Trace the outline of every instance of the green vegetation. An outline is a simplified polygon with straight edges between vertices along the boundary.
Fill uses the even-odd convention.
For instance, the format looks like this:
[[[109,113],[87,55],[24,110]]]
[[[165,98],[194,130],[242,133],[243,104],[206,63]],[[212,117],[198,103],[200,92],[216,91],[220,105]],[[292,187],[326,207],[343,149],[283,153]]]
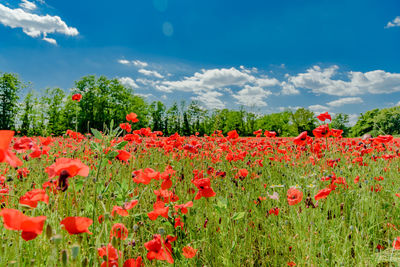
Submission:
[[[238,110],[223,109],[217,110],[204,110],[197,101],[174,103],[169,107],[160,101],[149,103],[142,97],[135,95],[132,89],[122,85],[117,79],[109,79],[104,76],[97,77],[92,75],[83,77],[75,83],[75,88],[68,93],[59,88],[48,88],[41,94],[31,91],[19,102],[19,97],[21,90],[25,85],[15,74],[3,73],[0,77],[0,129],[11,129],[19,131],[21,135],[35,136],[52,134],[58,136],[64,133],[68,129],[73,129],[83,133],[89,132],[90,128],[104,130],[104,125],[108,125],[113,119],[115,123],[124,123],[126,114],[133,112],[138,115],[139,122],[134,125],[134,130],[149,126],[153,131],[161,131],[167,136],[177,132],[181,135],[189,136],[196,133],[209,135],[217,130],[221,130],[223,134],[235,129],[242,136],[252,136],[254,131],[262,129],[276,132],[278,136],[296,136],[305,130],[312,135],[312,130],[319,124],[313,112],[304,108],[300,108],[295,111],[288,110],[278,113],[259,115],[242,109]],[[343,137],[354,137],[369,133],[375,136],[381,134],[400,135],[400,106],[382,109],[375,109],[362,114],[357,122],[353,127],[349,127],[349,115],[342,113],[336,114],[332,120],[331,127],[343,130]],[[71,96],[78,93],[83,96],[80,102],[72,101]]]

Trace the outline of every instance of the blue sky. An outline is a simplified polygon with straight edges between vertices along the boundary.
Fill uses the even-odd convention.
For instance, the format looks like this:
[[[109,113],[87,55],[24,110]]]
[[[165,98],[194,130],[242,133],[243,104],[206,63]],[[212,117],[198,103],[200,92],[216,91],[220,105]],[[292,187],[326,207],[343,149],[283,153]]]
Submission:
[[[359,113],[370,109],[400,105],[400,1],[396,0],[328,0],[257,1],[175,0],[66,1],[54,0],[0,0],[0,71],[18,73],[23,81],[31,83],[30,88],[40,91],[47,87],[73,88],[74,81],[85,75],[92,74],[118,78],[137,93],[146,97],[148,101],[161,100],[167,104],[182,100],[198,100],[206,108],[238,108],[242,105],[249,110],[261,113],[278,112],[286,108],[307,107],[317,112],[328,111],[332,113],[345,112],[352,115],[353,121]]]

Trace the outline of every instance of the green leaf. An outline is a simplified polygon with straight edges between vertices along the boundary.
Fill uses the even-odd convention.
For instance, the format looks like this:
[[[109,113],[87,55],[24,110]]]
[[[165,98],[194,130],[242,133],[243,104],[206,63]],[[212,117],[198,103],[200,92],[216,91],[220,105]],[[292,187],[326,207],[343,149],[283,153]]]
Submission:
[[[127,141],[123,141],[119,143],[115,145],[114,144],[114,149],[119,150],[125,147],[128,142]]]
[[[97,130],[93,128],[91,128],[91,131],[95,138],[100,139],[100,141],[103,137],[101,133]]]
[[[235,213],[231,218],[233,220],[239,220],[244,218],[245,216],[245,212],[237,212],[239,213]]]
[[[117,156],[118,156],[119,153],[116,151],[110,151],[112,152],[108,152],[106,156],[108,159],[113,159]]]

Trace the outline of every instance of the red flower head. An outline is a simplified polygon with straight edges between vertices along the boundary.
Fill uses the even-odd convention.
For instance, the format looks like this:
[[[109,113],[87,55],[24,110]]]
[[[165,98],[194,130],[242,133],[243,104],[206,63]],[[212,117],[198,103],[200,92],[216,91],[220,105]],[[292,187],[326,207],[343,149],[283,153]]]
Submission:
[[[276,136],[276,132],[274,131],[270,131],[266,130],[264,133],[265,136],[271,138],[275,137]]]
[[[84,217],[68,217],[63,220],[62,220],[60,224],[64,226],[64,228],[70,235],[84,233],[93,234],[89,231],[88,227],[92,225],[93,221],[91,219]]]
[[[58,158],[55,163],[45,169],[49,176],[49,178],[52,178],[58,176],[63,172],[61,171],[65,171],[67,172],[69,177],[73,177],[77,175],[84,176],[82,177],[87,177],[89,173],[89,167],[82,163],[80,159]]]
[[[72,100],[75,101],[80,102],[81,98],[82,100],[82,95],[78,93],[76,95],[75,93],[72,97]]]
[[[301,202],[301,201],[303,197],[303,193],[297,189],[292,187],[292,188],[289,189],[287,193],[287,198],[289,205],[295,205]]]
[[[168,215],[169,207],[165,207],[165,203],[162,201],[156,201],[153,206],[153,208],[154,210],[148,213],[148,217],[152,220],[155,220],[159,217],[157,216],[161,216],[165,218],[168,218]]]
[[[44,223],[46,219],[46,216],[32,217],[28,217],[18,210],[5,208],[1,210],[0,215],[3,219],[5,228],[11,230],[22,231],[21,237],[26,241],[32,240],[37,237],[37,235],[41,234],[43,229]]]
[[[114,206],[111,213],[112,216],[115,216],[115,213],[119,214],[121,216],[127,216],[129,215],[128,210],[132,209],[134,207],[138,204],[138,200],[133,200],[129,202],[128,202],[123,205],[123,207],[118,206]]]
[[[194,202],[190,201],[185,204],[175,205],[174,208],[176,212],[180,211],[184,214],[187,214],[188,210],[188,209],[186,208],[194,206],[193,205],[193,203]]]
[[[183,253],[182,253],[184,257],[188,258],[192,258],[195,257],[196,254],[198,250],[193,248],[189,246],[186,246],[182,248]]]
[[[140,255],[138,258],[134,259],[134,258],[126,260],[124,263],[123,267],[140,267],[145,265],[142,262],[142,258]]]
[[[174,263],[174,261],[171,254],[170,244],[162,239],[160,235],[156,234],[158,235],[154,235],[153,240],[146,242],[144,246],[148,250],[147,257],[150,260],[156,259],[159,260],[165,260],[169,263]]]
[[[229,132],[228,131],[227,135],[229,139],[235,139],[239,138],[239,135],[236,130],[233,130]]]
[[[133,113],[130,113],[126,115],[126,119],[127,121],[131,121],[131,122],[135,123],[139,121],[137,118],[137,114]]]
[[[325,198],[331,193],[332,189],[328,188],[326,188],[321,190],[314,196],[315,200],[323,199]]]
[[[21,196],[19,202],[22,205],[26,205],[32,208],[36,208],[38,204],[39,201],[45,202],[47,205],[49,201],[49,197],[44,189],[34,189],[26,193],[24,194],[26,195]]]
[[[303,132],[295,138],[294,137],[293,143],[295,143],[297,145],[304,145],[306,142],[308,137],[307,132],[308,131],[305,131]]]
[[[99,257],[103,258],[103,259],[107,260],[106,264],[104,266],[115,266],[113,265],[111,264],[116,263],[115,267],[116,266],[118,266],[118,259],[120,257],[122,257],[122,252],[113,247],[111,243],[110,243],[106,246],[104,246],[100,248],[98,248],[98,253]]]
[[[124,240],[128,237],[128,230],[125,226],[125,225],[121,223],[117,223],[113,225],[110,234],[110,239],[115,236],[117,238]]]
[[[206,197],[206,198],[210,197],[214,197],[216,194],[210,186],[211,186],[211,183],[209,178],[204,178],[202,179],[198,179],[192,180],[192,182],[199,190],[195,197],[195,200],[197,200],[201,198],[202,197]]]
[[[14,131],[4,130],[0,130],[0,163],[2,162],[6,162],[12,166],[14,168],[22,165],[22,161],[18,158],[9,150],[9,146],[11,142],[12,138],[14,134]]]
[[[393,247],[395,250],[399,250],[400,248],[400,237],[396,237],[396,238],[393,242]]]
[[[314,136],[318,138],[325,137],[329,137],[331,133],[330,132],[329,125],[327,124],[323,125],[318,126],[315,130],[314,128],[313,132]]]
[[[328,119],[331,120],[332,120],[331,117],[330,113],[329,115],[328,112],[324,112],[326,113],[323,113],[317,116],[317,117],[319,120],[324,122],[324,121]]]
[[[119,160],[124,161],[128,161],[130,159],[131,155],[130,153],[124,150],[119,150],[116,152],[120,153],[115,157]]]

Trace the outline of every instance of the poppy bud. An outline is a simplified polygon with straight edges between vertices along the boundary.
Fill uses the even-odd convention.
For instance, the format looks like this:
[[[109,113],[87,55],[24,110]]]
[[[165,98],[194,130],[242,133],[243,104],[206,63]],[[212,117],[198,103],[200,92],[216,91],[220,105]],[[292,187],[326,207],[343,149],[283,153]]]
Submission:
[[[66,250],[62,250],[61,253],[61,260],[63,265],[66,266],[67,264],[68,259],[68,255]]]
[[[48,224],[47,223],[46,230],[46,236],[49,240],[51,238],[53,233],[52,232],[52,227]]]

